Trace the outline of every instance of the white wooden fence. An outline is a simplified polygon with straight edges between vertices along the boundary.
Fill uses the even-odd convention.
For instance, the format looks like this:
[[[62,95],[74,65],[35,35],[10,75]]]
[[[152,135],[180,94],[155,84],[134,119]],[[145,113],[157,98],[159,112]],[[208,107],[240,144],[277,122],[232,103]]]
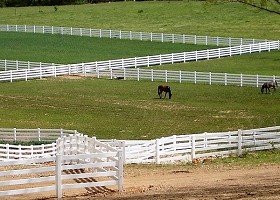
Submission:
[[[53,191],[56,193],[57,198],[62,198],[62,190],[67,190],[80,188],[103,187],[112,186],[116,185],[119,191],[122,191],[123,185],[123,156],[122,152],[112,148],[108,148],[104,153],[99,148],[109,146],[102,143],[93,138],[91,140],[98,145],[88,147],[82,138],[86,137],[80,135],[81,139],[75,141],[80,143],[75,145],[72,136],[66,137],[58,139],[58,144],[61,145],[59,149],[62,154],[58,154],[52,157],[13,160],[2,162],[0,162],[0,173],[1,181],[0,196],[4,196],[24,194],[40,192]],[[82,146],[83,144],[84,149],[94,149],[96,146],[96,152],[92,153],[87,152],[78,154],[76,150],[77,145]],[[70,148],[73,149],[65,153],[62,149],[68,145],[67,141],[71,141]],[[9,186],[16,187],[16,189],[10,189]],[[75,155],[71,153],[68,152],[75,152]]]
[[[125,151],[125,163],[154,163],[159,164],[159,163],[186,162],[192,161],[194,159],[202,159],[210,157],[225,156],[233,154],[241,154],[245,151],[253,151],[277,148],[280,148],[280,126],[274,126],[276,127],[271,127],[247,130],[243,130],[215,133],[208,133],[184,135],[175,135],[153,140],[124,140],[119,147]],[[121,143],[115,140],[111,141],[106,140],[102,142],[108,142],[111,146],[117,146]],[[118,142],[115,145],[114,142]]]
[[[69,35],[84,36],[92,37],[109,38],[113,38],[133,40],[137,40],[156,41],[161,42],[184,43],[197,44],[206,45],[229,46],[234,46],[250,44],[258,43],[263,42],[267,42],[268,40],[255,39],[239,38],[223,37],[201,36],[193,35],[177,34],[159,33],[135,32],[131,31],[113,30],[91,29],[84,28],[62,27],[47,26],[25,25],[0,25],[0,31],[28,32],[34,33],[53,34]]]
[[[112,67],[108,69],[103,68],[103,70],[96,68],[95,64],[91,65],[87,64],[78,64],[74,65],[54,66],[48,67],[44,67],[20,70],[13,71],[6,71],[0,72],[0,81],[6,81],[13,82],[19,80],[23,80],[40,79],[46,77],[54,77],[66,75],[94,76],[98,78],[106,78],[113,79],[117,77],[121,77],[126,80],[127,79],[137,80],[138,81],[143,80],[158,81],[169,82],[192,83],[199,83],[214,84],[227,85],[250,86],[254,86],[258,87],[267,81],[275,80],[279,81],[280,77],[275,75],[271,76],[263,75],[234,74],[228,73],[199,72],[162,70],[144,69],[139,68],[135,69],[133,68],[129,68],[113,69]]]
[[[14,141],[12,142],[21,141],[48,141],[52,142],[56,141],[59,137],[67,136],[70,134],[77,134],[79,133],[75,130],[55,129],[43,129],[39,128],[35,129],[28,129],[8,128],[0,128],[0,141]]]
[[[192,83],[196,84],[201,83],[209,84],[210,85],[214,84],[223,85],[251,86],[259,87],[265,82],[273,80],[280,81],[280,76],[271,75],[273,76],[263,75],[234,74],[228,73],[199,72],[181,71],[160,70],[146,69],[136,69],[122,68],[124,69],[106,71],[106,70],[100,71],[102,70],[98,71],[94,74],[99,78],[105,78],[109,76],[110,79],[118,78],[122,77],[125,80],[129,79],[138,81],[145,80],[167,82]]]
[[[86,63],[64,65],[54,64],[41,63],[18,61],[0,60],[0,69],[15,70],[14,72],[2,72],[1,75],[7,78],[1,80],[12,80],[11,75],[12,77],[13,73],[17,76],[17,74],[24,74],[22,76],[27,76],[31,73],[39,73],[35,75],[35,77],[46,76],[52,76],[59,75],[61,72],[55,70],[61,67],[71,66],[71,70],[65,70],[64,73],[70,73],[75,68],[80,69],[84,69],[83,73],[89,73],[93,70],[117,69],[124,68],[135,68],[139,67],[148,66],[179,63],[209,59],[225,57],[230,56],[239,55],[257,52],[276,50],[280,50],[280,41],[269,41],[260,43],[221,48],[204,50],[189,52],[174,53],[158,55],[138,57],[103,61],[90,62]],[[48,70],[44,73],[43,71],[40,73],[37,71],[41,69]],[[45,66],[53,66],[48,68]],[[37,66],[33,72],[35,66]],[[45,74],[48,72],[50,74]]]
[[[35,62],[25,61],[21,61],[15,60],[17,61],[11,60],[0,60],[0,71],[18,70],[23,69],[27,69],[39,67],[57,66],[62,65],[60,64],[51,63]]]
[[[123,160],[127,163],[161,163],[179,161],[190,161],[195,158],[200,158],[212,156],[242,153],[243,149],[249,151],[276,148],[280,148],[280,126],[274,126],[276,127],[271,127],[255,129],[213,133],[192,134],[186,135],[174,135],[169,137],[165,137],[153,140],[100,140],[101,143],[94,138],[89,138],[85,136],[81,139],[82,134],[78,133],[70,137],[63,136],[56,144],[56,152],[52,151],[52,156],[56,153],[64,155],[68,155],[90,153],[98,153],[112,151],[117,148],[123,151]],[[10,155],[10,159],[19,158],[50,157],[50,155],[40,150],[30,153],[31,150],[27,147],[22,146],[20,147],[13,147],[17,155],[26,155],[21,157],[12,156]],[[4,147],[1,153],[3,158],[5,153],[10,154],[8,153],[13,151],[10,149],[6,151]],[[15,150],[21,148],[20,152]]]
[[[0,162],[3,161],[18,159],[27,159],[40,158],[45,157],[43,158],[55,156],[57,154],[57,150],[56,143],[54,142],[50,144],[32,145],[14,145],[6,143],[7,144],[0,144]]]

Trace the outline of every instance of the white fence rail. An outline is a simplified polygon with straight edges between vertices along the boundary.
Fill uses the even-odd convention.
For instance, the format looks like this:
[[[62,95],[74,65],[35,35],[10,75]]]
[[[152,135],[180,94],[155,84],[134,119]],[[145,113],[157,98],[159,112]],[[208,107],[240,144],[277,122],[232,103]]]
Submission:
[[[94,138],[89,138],[80,134],[64,136],[57,141],[56,145],[51,144],[50,148],[56,146],[56,152],[49,150],[52,153],[43,152],[41,147],[32,153],[29,147],[22,146],[20,147],[13,147],[13,149],[4,148],[8,146],[3,145],[1,152],[2,159],[7,160],[7,156],[3,155],[6,153],[10,159],[21,158],[48,157],[57,153],[64,155],[68,155],[90,153],[98,153],[112,151],[117,148],[121,149],[123,152],[123,160],[127,163],[160,163],[180,161],[190,161],[195,158],[200,158],[240,153],[244,150],[250,151],[277,148],[280,148],[280,126],[271,127],[255,129],[215,133],[207,133],[187,135],[175,135],[153,140],[104,140],[98,141]],[[13,154],[10,152],[17,152]]]
[[[56,143],[52,142],[54,143],[49,144],[33,145],[27,146],[29,145],[13,145],[6,143],[8,144],[0,144],[0,161],[4,161],[16,159],[27,159],[40,158],[44,157],[45,158],[54,156],[57,154],[57,150]]]
[[[135,68],[139,67],[148,66],[178,63],[201,60],[218,58],[237,55],[266,51],[276,50],[280,50],[280,41],[270,41],[261,43],[244,45],[238,46],[204,50],[189,52],[176,53],[157,55],[140,57],[121,59],[102,61],[91,62],[85,63],[66,65],[52,64],[48,65],[47,63],[32,63],[32,66],[39,66],[34,69],[29,62],[18,61],[0,60],[0,69],[15,69],[15,72],[1,72],[0,76],[7,77],[1,80],[12,80],[11,76],[14,74],[15,77],[25,77],[32,73],[37,73],[35,77],[46,76],[54,76],[58,75],[62,73],[71,73],[73,68],[82,69],[84,73],[89,73],[93,70],[115,69],[126,68]],[[67,66],[71,66],[71,70],[65,70],[61,72],[55,70]],[[41,69],[48,70],[44,73]],[[48,68],[47,66],[53,66]]]
[[[136,32],[131,31],[113,30],[91,29],[84,28],[62,27],[47,26],[25,25],[0,25],[0,31],[26,32],[48,34],[53,34],[70,35],[83,36],[105,38],[113,38],[133,40],[142,40],[164,42],[181,43],[185,43],[205,45],[230,46],[236,46],[240,45],[253,44],[262,42],[266,42],[268,40],[239,38],[223,37],[202,36],[192,35],[178,34],[158,33]]]
[[[21,141],[48,141],[52,142],[56,141],[59,137],[67,136],[71,134],[77,134],[79,133],[75,130],[55,129],[43,129],[39,128],[35,129],[28,129],[8,128],[0,128],[0,141],[14,141],[12,142]]]
[[[54,66],[58,66],[61,64],[47,63],[39,62],[21,61],[15,60],[17,61],[11,60],[0,60],[0,71],[18,70],[23,69],[38,68],[43,67]]]
[[[242,154],[243,151],[253,151],[277,148],[280,148],[280,125],[275,127],[271,127],[258,129],[244,130],[216,133],[207,133],[187,135],[175,135],[154,140],[147,140],[149,141],[142,140],[138,141],[133,140],[131,141],[127,140],[122,143],[121,149],[125,149],[125,163],[167,163],[179,161],[180,162],[184,161],[188,162],[194,159],[203,159],[208,157],[225,156],[233,154]],[[115,141],[103,141],[112,143]]]
[[[90,187],[104,187],[116,185],[119,191],[122,191],[123,185],[123,156],[122,152],[112,148],[107,148],[105,152],[103,152],[98,149],[93,153],[77,153],[75,149],[77,146],[82,144],[83,139],[80,139],[75,141],[69,136],[70,139],[58,139],[58,144],[63,144],[60,148],[62,154],[57,154],[56,156],[50,157],[27,159],[13,160],[0,162],[0,175],[1,179],[0,183],[1,187],[0,192],[0,196],[4,196],[24,194],[51,191],[55,191],[57,197],[61,199],[63,190]],[[71,141],[70,148],[74,148],[71,151],[63,152],[62,147],[66,144],[65,141]],[[92,138],[97,146],[108,146]],[[16,186],[17,190],[11,190],[8,186]],[[84,145],[85,150],[90,148],[86,145]],[[94,151],[95,146],[91,146],[92,151]],[[80,135],[79,137],[84,138],[85,137]]]
[[[125,80],[129,79],[141,81],[142,80],[158,81],[167,82],[193,83],[197,84],[200,83],[205,83],[210,85],[214,84],[225,85],[252,86],[259,87],[265,82],[273,80],[280,80],[280,76],[254,75],[241,74],[221,73],[205,72],[175,71],[161,70],[145,69],[132,69],[124,68],[124,69],[104,71],[97,71],[96,75],[98,78],[103,77],[108,77],[108,75],[110,79],[118,78],[122,77]]]
[[[6,71],[0,72],[0,81],[6,81],[13,82],[18,80],[22,80],[39,79],[46,77],[54,77],[66,75],[77,75],[88,76],[86,75],[94,76],[98,78],[108,78],[112,79],[116,78],[130,79],[139,81],[142,80],[158,81],[169,82],[192,83],[200,83],[213,84],[228,85],[249,86],[253,86],[257,87],[261,86],[264,82],[274,80],[280,81],[280,76],[255,75],[239,74],[224,73],[202,72],[178,71],[162,70],[125,68],[119,69],[115,69],[111,68],[108,70],[105,69],[101,70],[97,69],[95,65],[80,65],[75,65],[56,66],[37,68],[13,71]]]

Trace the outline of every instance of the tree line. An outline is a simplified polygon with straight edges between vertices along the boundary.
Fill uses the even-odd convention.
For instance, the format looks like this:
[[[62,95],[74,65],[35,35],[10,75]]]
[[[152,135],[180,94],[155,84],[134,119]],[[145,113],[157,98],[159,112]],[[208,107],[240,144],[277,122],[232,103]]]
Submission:
[[[119,1],[117,0],[0,0],[0,7],[17,7],[36,6],[49,6],[68,5],[81,4],[94,3],[104,2],[115,1]]]
[[[69,5],[82,4],[93,3],[109,2],[120,1],[126,1],[124,0],[0,0],[0,7],[16,7],[37,6],[48,6]],[[254,7],[258,9],[267,11],[276,14],[280,15],[280,0],[201,0],[210,3],[215,3],[213,4],[228,2],[234,2],[234,1]],[[133,0],[136,1],[150,1],[148,0]],[[173,0],[169,0],[167,1],[171,1]]]

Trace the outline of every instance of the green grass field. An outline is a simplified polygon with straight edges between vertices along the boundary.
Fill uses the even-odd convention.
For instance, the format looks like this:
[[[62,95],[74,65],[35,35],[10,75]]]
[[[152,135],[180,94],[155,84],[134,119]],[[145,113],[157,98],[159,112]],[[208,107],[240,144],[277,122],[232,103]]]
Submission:
[[[31,61],[39,62],[60,63],[65,64],[97,61],[136,57],[142,56],[181,52],[186,52],[214,48],[218,46],[211,46],[171,43],[152,42],[148,41],[124,40],[104,38],[97,38],[74,36],[41,34],[6,32],[0,32],[0,41],[1,45],[0,52],[0,59]],[[280,75],[280,51],[274,50],[275,51],[240,55],[242,56],[225,57],[220,59],[206,60],[195,62],[182,63],[173,65],[152,66],[152,68],[157,69],[179,70],[192,71],[203,71],[235,73],[270,75]]]
[[[21,81],[12,83],[1,83],[0,109],[0,127],[40,128],[56,128],[73,129],[100,138],[133,139],[149,139],[176,134],[184,134],[236,130],[240,128],[247,129],[279,125],[280,96],[278,92],[271,95],[261,94],[259,88],[251,87],[246,87],[207,85],[198,85],[181,83],[170,83],[173,94],[173,99],[159,99],[157,93],[157,85],[161,82],[141,81],[123,81],[87,78],[81,79],[52,78],[44,80]]]
[[[216,4],[209,4],[203,1],[186,1],[148,1],[134,2],[132,1],[70,6],[59,6],[57,11],[52,7],[5,8],[0,8],[0,24],[43,25],[108,29],[121,30],[151,32],[176,33],[198,35],[216,36],[239,37],[262,39],[271,39],[280,40],[280,19],[278,15],[263,11],[236,2]]]
[[[0,42],[1,46],[0,51],[0,59],[29,61],[70,64],[75,63],[90,62],[115,59],[136,57],[181,52],[187,51],[186,52],[205,49],[218,48],[215,46],[208,46],[187,44],[154,42],[133,40],[125,40],[105,38],[72,36],[62,35],[40,34],[27,33],[7,32],[0,32]]]
[[[52,78],[50,79],[1,83],[0,102],[0,127],[35,128],[56,128],[75,129],[86,134],[100,138],[133,139],[149,139],[176,134],[182,134],[236,130],[240,128],[245,129],[279,125],[280,117],[278,113],[280,108],[278,91],[271,95],[261,95],[259,88],[251,87],[245,87],[170,83],[174,97],[170,100],[165,99],[159,100],[157,94],[157,86],[160,82],[140,81],[120,81],[100,79],[76,79]],[[58,12],[51,7],[0,8],[0,24],[28,24],[81,27],[123,30],[191,34],[215,36],[280,39],[279,17],[274,15],[235,3],[215,5],[208,5],[200,1],[178,1],[173,2],[122,2],[105,4],[58,7]],[[77,62],[81,60],[90,61],[112,58],[130,57],[165,51],[184,50],[187,46],[180,44],[176,47],[171,44],[134,42],[131,49],[118,49],[123,45],[131,45],[131,41],[117,40],[103,40],[108,46],[96,39],[65,36],[50,36],[28,34],[0,33],[2,38],[1,45],[7,45],[0,51],[1,59],[11,59],[65,63]],[[161,66],[155,68],[195,71],[206,71],[236,73],[279,75],[280,69],[279,51],[239,56],[208,61],[191,62],[184,64]],[[94,46],[97,42],[103,49],[96,52]],[[106,46],[112,48],[116,47],[117,52],[109,51]],[[15,44],[23,44],[19,49],[13,49]],[[95,52],[97,57],[92,56],[91,51]],[[91,42],[96,43],[92,46],[88,47]],[[42,44],[39,49],[37,43]]]

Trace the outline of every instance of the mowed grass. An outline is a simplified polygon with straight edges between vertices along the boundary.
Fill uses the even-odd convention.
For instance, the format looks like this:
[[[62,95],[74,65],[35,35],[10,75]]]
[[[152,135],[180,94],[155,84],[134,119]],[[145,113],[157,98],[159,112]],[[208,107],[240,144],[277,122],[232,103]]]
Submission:
[[[210,46],[187,44],[171,43],[153,42],[149,41],[129,40],[112,39],[108,38],[88,37],[60,35],[42,34],[7,32],[0,32],[0,42],[1,46],[0,51],[0,59],[17,60],[38,62],[61,63],[66,64],[75,63],[90,62],[126,58],[130,58],[143,56],[165,54],[169,53],[184,52],[213,48],[217,48],[214,46]]]
[[[280,19],[278,15],[257,9],[237,2],[233,2],[216,4],[210,4],[204,1],[186,1],[146,1],[136,2],[130,1],[83,5],[61,6],[55,11],[54,7],[35,7],[13,8],[0,8],[0,24],[16,24],[39,25],[77,27],[135,31],[142,32],[152,32],[175,33],[198,35],[236,37],[250,38],[271,39],[280,40]]]
[[[11,83],[1,83],[0,108],[0,127],[41,128],[55,128],[74,129],[85,134],[99,138],[132,139],[150,139],[173,135],[196,133],[225,131],[255,128],[279,125],[280,121],[279,111],[280,107],[279,101],[280,97],[279,92],[271,94],[260,94],[260,88],[248,87],[225,86],[179,83],[170,83],[173,94],[173,99],[159,99],[157,93],[157,87],[161,82],[141,81],[123,81],[87,78],[68,78],[64,77],[39,80],[23,81]]]

